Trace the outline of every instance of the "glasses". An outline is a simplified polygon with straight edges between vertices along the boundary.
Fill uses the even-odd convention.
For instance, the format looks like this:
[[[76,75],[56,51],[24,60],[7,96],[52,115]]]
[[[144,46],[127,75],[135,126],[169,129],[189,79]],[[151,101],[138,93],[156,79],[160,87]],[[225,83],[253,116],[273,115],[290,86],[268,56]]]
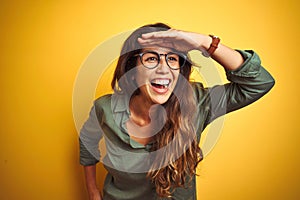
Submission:
[[[134,55],[140,57],[140,60],[143,66],[149,69],[153,69],[157,67],[159,65],[161,58],[161,56],[164,56],[167,64],[170,69],[177,70],[184,66],[186,59],[187,56],[185,54],[170,52],[166,54],[160,54],[156,52],[152,51],[146,51],[148,52],[144,52]]]

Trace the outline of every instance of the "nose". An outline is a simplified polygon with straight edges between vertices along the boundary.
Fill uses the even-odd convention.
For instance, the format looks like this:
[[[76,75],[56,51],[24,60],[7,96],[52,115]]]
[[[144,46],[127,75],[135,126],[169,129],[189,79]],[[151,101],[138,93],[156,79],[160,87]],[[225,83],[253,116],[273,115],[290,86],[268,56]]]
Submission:
[[[156,72],[158,73],[162,73],[164,74],[169,72],[169,67],[166,60],[166,55],[164,54],[160,54],[160,58],[158,66],[157,65]]]

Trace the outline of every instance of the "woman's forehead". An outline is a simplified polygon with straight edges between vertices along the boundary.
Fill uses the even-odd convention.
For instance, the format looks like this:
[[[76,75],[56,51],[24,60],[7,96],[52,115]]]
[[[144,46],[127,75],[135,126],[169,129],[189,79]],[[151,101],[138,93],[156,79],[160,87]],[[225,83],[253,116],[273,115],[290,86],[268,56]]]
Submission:
[[[158,53],[167,53],[172,52],[175,50],[170,48],[158,46],[151,46],[147,47],[149,46],[145,47],[142,49],[142,52],[150,51],[154,51]]]

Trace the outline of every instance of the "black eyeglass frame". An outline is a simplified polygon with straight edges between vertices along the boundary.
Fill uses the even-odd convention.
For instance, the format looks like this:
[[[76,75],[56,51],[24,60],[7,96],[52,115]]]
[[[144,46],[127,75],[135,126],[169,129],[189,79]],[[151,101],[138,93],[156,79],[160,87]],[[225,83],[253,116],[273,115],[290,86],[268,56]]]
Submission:
[[[156,68],[160,64],[161,56],[164,56],[166,62],[169,68],[173,70],[178,70],[182,68],[185,64],[187,59],[187,55],[183,54],[184,53],[174,52],[170,52],[166,54],[160,54],[154,51],[144,51],[146,52],[142,52],[134,55],[134,57],[139,56],[141,62],[144,67],[148,69],[152,69]],[[149,67],[145,66],[142,60],[142,56],[147,53],[152,53],[157,55],[158,59],[158,63],[153,67]],[[175,54],[179,56],[179,66],[180,64],[179,68],[174,68],[170,66],[167,60],[167,56],[174,54]],[[180,62],[180,58],[183,58],[184,59],[181,65]]]

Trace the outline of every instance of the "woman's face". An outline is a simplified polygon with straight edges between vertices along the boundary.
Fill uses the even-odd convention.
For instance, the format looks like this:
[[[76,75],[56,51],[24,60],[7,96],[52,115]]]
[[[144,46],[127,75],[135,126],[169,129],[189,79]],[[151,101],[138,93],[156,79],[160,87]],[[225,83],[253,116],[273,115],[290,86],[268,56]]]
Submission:
[[[134,77],[139,87],[140,91],[140,95],[147,101],[153,104],[161,104],[166,103],[173,91],[175,87],[179,77],[180,69],[171,69],[166,62],[166,58],[165,54],[168,54],[168,62],[170,66],[176,67],[176,62],[178,62],[178,68],[179,66],[179,59],[174,55],[169,53],[173,51],[169,48],[157,47],[147,47],[142,50],[142,53],[147,52],[155,52],[160,55],[160,59],[158,64],[156,68],[150,69],[145,67],[144,65],[153,66],[158,62],[157,57],[151,55],[155,55],[148,54],[142,57],[142,61],[138,57],[137,62],[136,72]]]

